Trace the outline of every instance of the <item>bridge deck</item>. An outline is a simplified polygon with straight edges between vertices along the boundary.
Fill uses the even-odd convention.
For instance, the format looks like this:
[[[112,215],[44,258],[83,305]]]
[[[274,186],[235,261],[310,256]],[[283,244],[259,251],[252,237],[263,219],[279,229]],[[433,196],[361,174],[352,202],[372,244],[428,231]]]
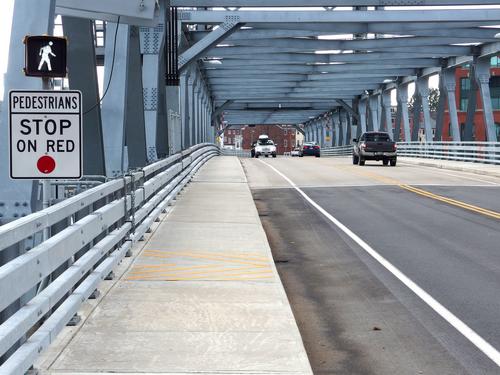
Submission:
[[[106,282],[102,299],[87,305],[84,320],[77,328],[67,328],[56,346],[41,359],[41,368],[50,373],[221,373],[278,373],[311,374],[310,366],[295,321],[273,262],[269,247],[242,168],[235,157],[218,157],[206,164],[178,200],[172,210],[155,229],[134,260],[122,266],[115,281]]]

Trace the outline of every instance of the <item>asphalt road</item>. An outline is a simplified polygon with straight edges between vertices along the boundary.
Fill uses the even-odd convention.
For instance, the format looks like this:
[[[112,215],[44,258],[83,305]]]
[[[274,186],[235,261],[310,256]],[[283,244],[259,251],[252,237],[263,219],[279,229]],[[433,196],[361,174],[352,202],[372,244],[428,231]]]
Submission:
[[[500,178],[400,164],[394,168],[373,163],[365,167],[353,166],[348,159],[330,158],[278,158],[261,160],[242,159],[253,194],[315,373],[327,374],[500,374],[500,368],[491,359],[500,348]],[[494,350],[490,358],[457,329],[457,323],[440,315],[368,253],[356,242],[315,208],[279,174],[261,161],[274,167],[292,181],[325,211],[339,221],[471,329]]]

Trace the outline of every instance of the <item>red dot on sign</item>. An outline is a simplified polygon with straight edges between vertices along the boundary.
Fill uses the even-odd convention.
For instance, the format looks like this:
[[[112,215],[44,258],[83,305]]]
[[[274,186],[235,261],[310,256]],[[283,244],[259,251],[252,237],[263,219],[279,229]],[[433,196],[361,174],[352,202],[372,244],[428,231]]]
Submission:
[[[37,167],[40,172],[45,174],[49,174],[50,173],[55,169],[56,165],[55,160],[50,156],[47,155],[40,157],[37,162]]]

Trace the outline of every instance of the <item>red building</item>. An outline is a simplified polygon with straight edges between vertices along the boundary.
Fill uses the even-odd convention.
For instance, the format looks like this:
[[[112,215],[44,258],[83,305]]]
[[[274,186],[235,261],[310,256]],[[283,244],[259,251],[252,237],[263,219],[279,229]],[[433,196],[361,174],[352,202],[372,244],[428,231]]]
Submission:
[[[467,108],[469,92],[471,86],[470,73],[468,66],[463,66],[456,69],[455,78],[456,76],[456,103],[458,114],[458,120],[462,135],[464,134],[467,112]],[[500,134],[500,57],[493,57],[491,60],[491,76],[489,85],[490,87],[491,100],[498,138]],[[476,111],[474,118],[473,139],[476,141],[486,141],[486,130],[482,112],[483,105],[478,91]],[[450,133],[450,119],[448,110],[446,108],[444,119],[444,123],[442,137],[444,141],[452,140]]]
[[[252,143],[258,140],[259,136],[263,134],[268,135],[270,139],[274,141],[277,145],[277,153],[282,154],[285,152],[290,152],[296,145],[296,130],[294,127],[287,125],[258,125],[254,126],[246,126],[242,128],[242,136],[243,144],[242,148],[246,150],[250,149]]]

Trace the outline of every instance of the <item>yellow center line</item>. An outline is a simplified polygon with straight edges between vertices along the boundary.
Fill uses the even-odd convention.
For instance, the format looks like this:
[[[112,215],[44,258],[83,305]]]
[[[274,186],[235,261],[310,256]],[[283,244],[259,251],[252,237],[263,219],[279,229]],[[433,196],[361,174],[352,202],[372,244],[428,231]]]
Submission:
[[[366,177],[370,177],[376,180],[395,185],[403,189],[428,198],[436,200],[458,207],[477,213],[496,219],[500,219],[500,213],[492,210],[487,209],[443,196],[435,194],[425,190],[406,184],[394,179],[368,172],[364,171],[358,171],[348,167],[344,169],[347,169],[356,174],[365,176]]]

